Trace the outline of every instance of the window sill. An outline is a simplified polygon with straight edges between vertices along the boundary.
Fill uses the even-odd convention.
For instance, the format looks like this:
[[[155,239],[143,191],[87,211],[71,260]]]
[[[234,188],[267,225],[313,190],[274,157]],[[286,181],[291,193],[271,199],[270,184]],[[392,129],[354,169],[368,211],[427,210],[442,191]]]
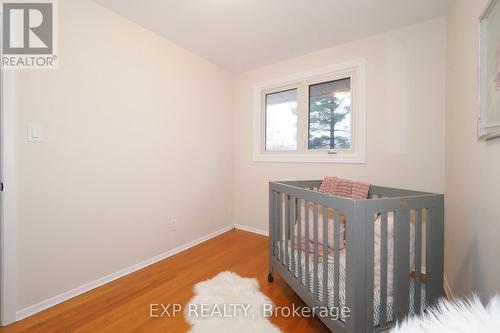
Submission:
[[[366,155],[357,153],[331,155],[325,154],[326,155],[312,154],[270,154],[258,153],[253,156],[253,162],[283,163],[326,163],[349,164],[367,164]]]

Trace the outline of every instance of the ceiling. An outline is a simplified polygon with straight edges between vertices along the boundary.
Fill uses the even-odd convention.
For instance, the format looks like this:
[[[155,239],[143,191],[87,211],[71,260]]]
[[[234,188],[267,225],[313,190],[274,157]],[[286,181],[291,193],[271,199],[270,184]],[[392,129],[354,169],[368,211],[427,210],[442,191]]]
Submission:
[[[126,0],[93,0],[96,2],[185,48],[212,62],[235,72],[241,72],[353,40],[446,15],[448,0]]]

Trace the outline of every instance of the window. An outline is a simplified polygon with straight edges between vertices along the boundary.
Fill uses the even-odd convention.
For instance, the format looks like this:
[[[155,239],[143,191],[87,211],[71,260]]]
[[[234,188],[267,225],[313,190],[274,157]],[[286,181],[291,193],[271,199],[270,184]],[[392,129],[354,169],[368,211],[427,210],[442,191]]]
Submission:
[[[266,94],[266,136],[265,140],[266,144],[266,151],[278,151],[297,150],[297,89],[292,89],[290,90]]]
[[[322,162],[345,163],[365,163],[365,88],[365,63],[363,59],[322,69],[294,76],[290,78],[261,84],[255,87],[256,110],[254,156],[254,161],[283,162]]]
[[[352,112],[351,103],[351,91],[350,78],[343,79],[317,84],[309,86],[309,128],[308,149],[327,149],[331,150],[340,149],[350,149],[351,145],[351,133],[352,127],[351,116]]]

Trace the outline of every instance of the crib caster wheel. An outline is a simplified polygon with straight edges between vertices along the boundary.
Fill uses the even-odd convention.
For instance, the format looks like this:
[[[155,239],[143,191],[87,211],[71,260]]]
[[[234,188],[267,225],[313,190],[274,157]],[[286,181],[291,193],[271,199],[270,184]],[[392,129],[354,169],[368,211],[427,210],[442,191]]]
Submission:
[[[274,274],[270,273],[268,275],[268,281],[269,283],[273,283],[274,279],[273,275]]]

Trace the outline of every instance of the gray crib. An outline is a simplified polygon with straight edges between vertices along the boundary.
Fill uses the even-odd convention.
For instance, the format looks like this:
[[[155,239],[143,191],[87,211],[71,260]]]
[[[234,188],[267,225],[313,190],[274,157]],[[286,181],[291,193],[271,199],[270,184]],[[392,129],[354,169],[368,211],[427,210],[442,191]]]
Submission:
[[[444,195],[376,186],[371,186],[368,200],[355,200],[323,194],[317,191],[322,181],[313,181],[287,181],[271,182],[269,188],[269,282],[273,282],[273,274],[277,272],[309,307],[319,309],[337,309],[326,314],[319,312],[315,313],[331,331],[338,332],[369,332],[385,330],[410,313],[419,313],[432,304],[441,296],[443,288],[443,254],[444,232],[443,211]],[[345,218],[345,248],[340,250],[340,214]],[[318,224],[322,224],[322,243],[318,242]],[[375,250],[380,254],[376,264],[374,258]],[[332,212],[333,220],[330,225],[328,212]],[[309,235],[310,223],[313,228],[313,235]],[[318,218],[319,209],[323,211],[322,218]],[[376,219],[378,239],[375,238]],[[379,278],[375,286],[375,272]],[[337,314],[347,308],[343,315]]]

